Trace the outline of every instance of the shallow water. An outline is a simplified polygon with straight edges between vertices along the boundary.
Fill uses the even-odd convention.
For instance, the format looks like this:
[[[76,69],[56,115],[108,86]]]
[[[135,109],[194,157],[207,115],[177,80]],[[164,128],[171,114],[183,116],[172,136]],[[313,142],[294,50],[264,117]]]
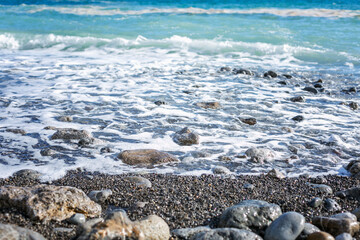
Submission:
[[[309,172],[311,175],[337,173],[343,174],[342,165],[359,157],[359,110],[353,110],[346,104],[359,101],[359,94],[342,92],[358,85],[360,60],[360,5],[356,1],[336,2],[329,4],[311,1],[284,1],[237,4],[229,1],[224,3],[179,1],[175,4],[164,1],[134,1],[130,2],[104,1],[49,1],[45,2],[27,1],[25,5],[0,0],[0,177],[8,176],[18,169],[31,168],[44,173],[46,178],[56,178],[64,174],[66,170],[80,167],[93,171],[116,173],[139,171],[185,174],[210,173],[215,166],[226,166],[235,174],[259,174],[277,166],[290,177]],[[123,149],[153,148],[174,153],[182,162],[147,169],[130,167],[115,158]],[[90,147],[80,148],[76,141],[49,140],[54,131],[43,129],[47,126],[68,127],[87,130],[103,141]],[[252,163],[241,157],[249,147],[267,147],[275,152],[275,161],[264,165]],[[188,127],[200,134],[200,145],[180,146],[172,141],[172,135],[184,127]],[[256,74],[251,76],[219,71],[224,66],[249,69]],[[205,101],[219,101],[223,108],[216,110],[199,108],[196,103]],[[311,86],[320,78],[325,91],[315,94],[304,91],[304,87]],[[255,117],[258,123],[253,126],[242,123],[239,118]],[[267,70],[275,70],[281,76],[273,79],[262,77]],[[54,156],[41,156],[40,150],[50,147],[57,152]],[[20,128],[26,131],[26,136],[7,132],[8,128]],[[295,103],[288,100],[295,96],[304,96],[307,102]],[[73,122],[59,122],[60,116],[73,116]],[[100,149],[107,146],[112,149],[113,153],[101,153]],[[291,119],[301,114],[305,120],[297,123]],[[165,105],[156,106],[155,101],[165,101]],[[290,74],[294,78],[288,79],[281,74]],[[228,156],[232,161],[222,161]],[[288,85],[278,84],[281,80]]]

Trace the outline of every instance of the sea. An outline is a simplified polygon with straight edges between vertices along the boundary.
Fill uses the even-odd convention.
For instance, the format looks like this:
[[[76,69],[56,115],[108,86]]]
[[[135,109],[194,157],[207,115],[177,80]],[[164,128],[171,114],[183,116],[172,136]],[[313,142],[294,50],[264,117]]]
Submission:
[[[345,164],[360,157],[360,112],[358,108],[360,85],[360,0],[225,0],[221,1],[205,0],[128,0],[0,0],[0,177],[7,177],[22,169],[33,169],[43,173],[43,180],[51,180],[64,176],[68,170],[81,169],[85,171],[114,174],[131,173],[153,173],[187,175],[212,174],[216,168],[226,167],[231,175],[259,175],[275,168],[292,178],[304,174],[313,176],[329,174],[346,175]],[[136,149],[154,149],[170,153],[178,158],[179,162],[144,167],[127,165],[118,158],[119,152]],[[54,132],[48,126],[86,130],[98,141],[84,147],[76,140],[67,141],[50,139]],[[200,144],[182,146],[173,141],[174,133],[186,127],[199,134]],[[244,153],[250,148],[269,149],[274,155],[270,162],[258,163],[253,161]],[[218,102],[222,106],[218,109],[205,109],[198,106],[198,102]],[[250,126],[241,120],[254,117],[257,123]],[[48,157],[39,152],[49,148],[55,153]],[[304,96],[304,102],[292,102],[290,98]],[[269,70],[275,72],[278,77],[264,77]],[[23,134],[8,131],[12,129],[24,130]],[[64,121],[64,116],[70,116],[73,121]],[[251,72],[237,71],[243,69]]]

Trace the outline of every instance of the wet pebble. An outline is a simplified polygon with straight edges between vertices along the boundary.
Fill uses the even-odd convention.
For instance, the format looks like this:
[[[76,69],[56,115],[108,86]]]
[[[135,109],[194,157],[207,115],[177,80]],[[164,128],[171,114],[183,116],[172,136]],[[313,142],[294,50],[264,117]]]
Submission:
[[[308,240],[335,240],[333,236],[330,234],[326,232],[317,232],[310,234],[307,239]]]
[[[274,78],[278,77],[278,74],[276,72],[269,70],[271,71],[268,71],[264,73],[264,77],[269,77]]]
[[[52,148],[44,148],[46,149],[42,149],[40,152],[41,155],[44,156],[51,156],[57,153],[55,152],[57,151],[50,149]]]
[[[155,101],[154,104],[156,104],[158,106],[162,105],[166,105],[166,102],[161,100],[157,100],[159,101]]]
[[[353,240],[354,238],[348,233],[343,233],[341,234],[337,236],[336,236],[335,240]]]
[[[10,133],[25,135],[26,133],[26,131],[22,129],[6,129],[6,132],[12,132]]]
[[[295,102],[305,102],[305,97],[301,96],[298,96],[290,98],[290,101]]]
[[[91,191],[88,195],[88,197],[92,200],[96,202],[103,202],[107,199],[112,195],[112,190],[108,189],[104,190],[98,190],[100,191],[95,190]]]
[[[227,168],[223,166],[217,166],[213,169],[213,173],[215,174],[219,174],[223,175],[222,174],[226,175],[231,174],[231,171]]]
[[[285,178],[285,175],[277,169],[273,168],[275,169],[270,170],[266,175],[273,178],[281,179]]]
[[[314,208],[316,208],[320,206],[321,204],[322,206],[323,200],[321,198],[317,197],[314,198],[306,204],[309,205],[307,206]]]
[[[273,221],[270,225],[266,230],[264,239],[267,240],[293,240],[297,238],[303,230],[304,229],[305,221],[305,217],[300,214],[296,212],[286,212]]]
[[[72,122],[73,120],[74,119],[70,116],[62,116],[58,118],[59,121],[64,122]]]
[[[317,94],[318,92],[318,90],[316,88],[312,87],[306,87],[302,89],[305,91],[310,92],[314,94]]]
[[[103,153],[111,153],[112,152],[110,148],[108,147],[104,147],[100,149],[100,152]]]
[[[84,214],[78,213],[75,214],[68,219],[67,220],[69,223],[73,224],[78,225],[82,224],[86,222],[86,218]]]
[[[292,118],[292,120],[296,122],[300,122],[304,120],[304,117],[300,115],[298,115]]]
[[[249,125],[255,125],[257,122],[258,121],[254,118],[242,118],[240,119],[241,121],[242,122]]]

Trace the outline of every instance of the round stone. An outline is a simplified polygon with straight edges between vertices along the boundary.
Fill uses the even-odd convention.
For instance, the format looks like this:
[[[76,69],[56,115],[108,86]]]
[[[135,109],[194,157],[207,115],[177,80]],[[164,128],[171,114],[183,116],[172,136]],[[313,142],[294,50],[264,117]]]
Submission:
[[[300,214],[296,212],[288,212],[283,214],[270,224],[270,226],[266,229],[265,236],[264,240],[292,240],[297,238],[303,230],[304,229],[305,221],[305,217]]]

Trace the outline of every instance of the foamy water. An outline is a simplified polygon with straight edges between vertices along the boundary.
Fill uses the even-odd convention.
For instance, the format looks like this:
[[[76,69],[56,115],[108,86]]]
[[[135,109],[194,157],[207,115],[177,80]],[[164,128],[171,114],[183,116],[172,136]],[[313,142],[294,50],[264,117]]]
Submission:
[[[326,9],[316,6],[312,9],[276,8],[225,9],[174,6],[134,7],[86,5],[3,5],[9,22],[0,21],[0,177],[10,176],[15,171],[26,168],[35,169],[45,174],[44,180],[58,178],[68,170],[78,168],[109,173],[150,172],[195,175],[211,173],[215,166],[225,166],[234,174],[261,174],[275,167],[290,176],[305,174],[344,174],[343,165],[359,156],[359,111],[349,108],[349,102],[360,102],[358,93],[346,93],[342,91],[358,86],[360,59],[356,31],[358,10]],[[181,162],[146,168],[127,166],[116,157],[122,150],[152,148],[174,154]],[[76,141],[50,140],[54,130],[45,130],[46,126],[87,130],[100,141],[89,147],[80,147]],[[269,148],[275,153],[274,162],[265,164],[251,163],[243,156],[249,147]],[[200,144],[181,147],[172,140],[172,135],[184,127],[189,127],[200,135]],[[249,69],[254,72],[254,76],[242,75],[219,71],[224,66]],[[324,90],[316,95],[302,90],[322,78]],[[218,101],[223,108],[215,110],[199,108],[197,102]],[[242,123],[240,118],[256,117],[258,123],[252,126]],[[52,156],[42,156],[39,151],[49,147],[57,152]],[[264,78],[263,74],[269,70],[277,71],[279,78]],[[291,102],[290,97],[303,96],[307,99],[303,104]],[[14,128],[24,129],[28,134],[22,135],[5,131]],[[11,25],[12,16],[23,22],[23,27]],[[60,116],[73,116],[73,122],[59,122]],[[240,13],[243,25],[239,26],[234,20]],[[111,147],[112,153],[100,153],[103,147]],[[298,115],[305,117],[301,123],[291,119]],[[26,18],[32,18],[39,24],[28,24]],[[343,35],[330,36],[326,33],[336,31]],[[261,14],[277,15],[285,18],[272,18]],[[165,101],[165,105],[156,106],[155,101]],[[290,74],[294,78],[288,79],[281,74]],[[322,25],[322,32],[313,27]],[[283,80],[287,85],[279,84]]]

